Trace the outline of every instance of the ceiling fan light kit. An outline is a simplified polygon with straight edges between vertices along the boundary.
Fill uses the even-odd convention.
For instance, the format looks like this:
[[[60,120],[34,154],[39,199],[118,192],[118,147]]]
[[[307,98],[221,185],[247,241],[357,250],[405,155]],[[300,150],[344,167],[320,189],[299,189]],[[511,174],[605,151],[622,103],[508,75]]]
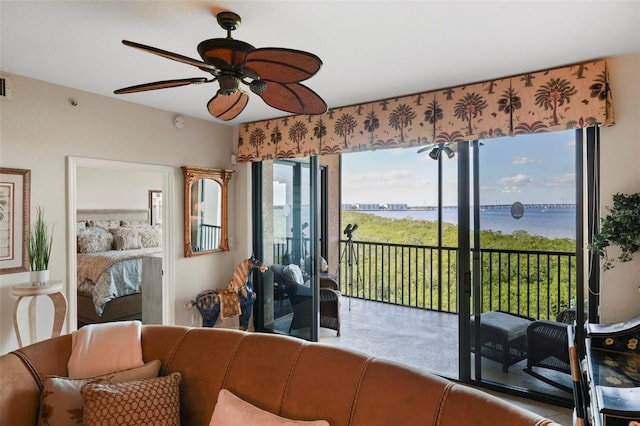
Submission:
[[[233,12],[222,12],[217,15],[218,24],[227,31],[227,37],[204,40],[197,47],[202,61],[123,39],[123,44],[173,60],[194,66],[205,72],[211,74],[212,78],[192,78],[160,81],[132,86],[116,90],[114,94],[123,94],[190,85],[218,82],[220,87],[215,96],[208,102],[207,107],[210,114],[219,119],[226,121],[236,118],[245,108],[249,100],[248,94],[240,89],[240,83],[249,86],[251,92],[261,97],[265,103],[276,109],[295,114],[322,114],[328,109],[325,101],[311,89],[299,83],[317,74],[323,63],[319,57],[308,52],[283,48],[256,48],[250,44],[231,38],[231,32],[240,26],[241,18]]]

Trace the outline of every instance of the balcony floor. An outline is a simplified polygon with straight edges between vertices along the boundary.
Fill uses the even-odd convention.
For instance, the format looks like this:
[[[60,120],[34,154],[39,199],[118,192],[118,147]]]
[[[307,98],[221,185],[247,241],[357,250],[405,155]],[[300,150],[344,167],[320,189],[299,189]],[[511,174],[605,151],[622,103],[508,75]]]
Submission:
[[[458,379],[458,318],[456,314],[442,313],[383,303],[343,297],[340,310],[341,320],[341,336],[337,338],[335,330],[320,328],[320,343],[337,346],[402,363],[415,368],[454,379]],[[500,363],[482,357],[483,379],[549,395],[557,396],[571,400],[572,395],[533,377],[523,371],[526,366],[526,359],[510,367],[508,373],[503,373]],[[527,399],[506,396],[511,400],[533,411],[550,418],[563,425],[571,425],[571,415],[568,409],[537,403]],[[559,382],[571,386],[570,376],[558,373],[554,376]],[[544,370],[544,375],[551,376],[554,372]],[[505,393],[498,396],[505,397]]]

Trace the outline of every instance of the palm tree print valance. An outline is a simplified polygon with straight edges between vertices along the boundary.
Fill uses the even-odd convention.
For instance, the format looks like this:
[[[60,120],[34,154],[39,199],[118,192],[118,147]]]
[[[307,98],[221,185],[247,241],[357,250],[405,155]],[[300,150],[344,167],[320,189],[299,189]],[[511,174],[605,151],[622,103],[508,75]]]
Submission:
[[[452,142],[554,131],[598,125],[614,125],[614,120],[605,61],[594,61],[560,68],[450,88],[333,109],[322,115],[298,115],[240,125],[238,149],[238,160],[242,162],[301,157],[390,148],[424,145],[429,143]]]

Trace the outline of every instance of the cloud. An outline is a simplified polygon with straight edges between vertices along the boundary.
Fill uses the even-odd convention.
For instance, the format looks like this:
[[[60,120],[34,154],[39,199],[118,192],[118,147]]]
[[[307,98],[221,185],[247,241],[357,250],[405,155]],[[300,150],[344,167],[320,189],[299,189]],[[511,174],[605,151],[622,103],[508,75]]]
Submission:
[[[575,176],[574,172],[569,174],[561,175],[557,176],[553,176],[546,178],[542,185],[542,186],[547,187],[573,187],[575,184]]]
[[[400,180],[406,180],[411,179],[412,175],[410,171],[404,170],[390,170],[383,172],[371,172],[357,173],[349,176],[350,182],[368,182],[373,181],[379,183],[386,181],[393,180],[395,181]]]
[[[502,192],[520,192],[520,188],[529,185],[533,183],[533,179],[525,175],[519,174],[514,176],[500,178],[498,181],[502,188]]]
[[[537,163],[541,163],[543,161],[539,160],[536,160],[525,157],[515,157],[513,158],[512,158],[510,163],[513,165],[524,165]]]
[[[418,188],[435,184],[430,179],[416,178],[414,174],[409,171],[403,170],[391,170],[383,172],[369,172],[353,174],[345,178],[349,184],[349,189],[356,190],[366,188],[377,188],[381,189],[396,188],[401,190],[408,188]]]
[[[514,176],[508,177],[504,177],[499,179],[499,183],[504,186],[521,185],[527,185],[534,182],[528,175],[519,174]]]

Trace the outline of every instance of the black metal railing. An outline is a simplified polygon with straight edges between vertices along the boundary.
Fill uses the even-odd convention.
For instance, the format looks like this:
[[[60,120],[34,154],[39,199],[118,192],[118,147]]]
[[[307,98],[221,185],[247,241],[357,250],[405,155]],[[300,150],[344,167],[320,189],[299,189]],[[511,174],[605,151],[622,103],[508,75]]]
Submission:
[[[217,225],[200,224],[196,239],[194,239],[195,243],[192,248],[194,252],[213,250],[220,248],[221,232],[221,227]]]
[[[442,247],[442,251],[436,246],[412,245],[342,240],[340,262],[338,270],[341,290],[346,296],[443,312],[457,313],[457,247]],[[575,297],[575,253],[550,251],[483,249],[481,253],[481,300],[482,312],[501,310],[538,319],[553,319],[560,310],[570,306]]]

